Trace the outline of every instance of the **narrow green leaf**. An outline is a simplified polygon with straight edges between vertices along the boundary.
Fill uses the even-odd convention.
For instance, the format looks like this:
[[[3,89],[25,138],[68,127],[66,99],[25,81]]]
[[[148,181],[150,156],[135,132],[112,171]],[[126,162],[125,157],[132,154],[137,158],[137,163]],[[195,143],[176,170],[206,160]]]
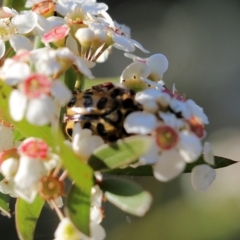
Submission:
[[[64,81],[67,87],[72,91],[73,91],[75,87],[76,77],[77,79],[76,73],[73,67],[72,67],[70,68],[66,71],[66,72],[64,76]]]
[[[215,163],[213,167],[211,164],[211,168],[212,167],[215,169],[226,167],[231,165],[237,163],[237,161],[234,161],[223,157],[215,156],[214,159],[215,159]],[[184,173],[190,173],[195,166],[203,164],[207,164],[206,163],[203,158],[203,156],[200,156],[198,160],[190,164],[187,164],[186,169],[185,167]]]
[[[146,153],[150,148],[151,144],[150,137],[146,136],[132,136],[122,140],[118,140],[117,142],[110,145],[109,144],[105,144],[96,149],[93,153],[89,160],[89,165],[95,170],[99,170],[108,168],[112,169],[120,167],[126,166],[138,160],[140,156]]]
[[[63,165],[67,169],[68,173],[71,178],[80,189],[87,192],[90,190],[93,185],[93,172],[91,168],[84,161],[74,154],[73,150],[68,146],[64,143],[64,139],[61,133],[58,137],[59,139],[59,143],[58,141],[59,147],[59,153],[61,157]]]
[[[15,220],[19,239],[24,240],[33,240],[34,233],[37,221],[40,215],[42,208],[44,204],[44,200],[39,197],[36,197],[36,198],[32,204],[30,204],[19,198],[17,199],[15,211],[16,211]]]
[[[0,211],[5,215],[10,218],[11,216],[9,206],[10,196],[8,194],[4,194],[0,192]],[[1,182],[4,178],[4,177],[0,172],[0,180]]]
[[[137,176],[153,176],[153,172],[152,167],[151,165],[143,165],[145,166],[140,166],[136,168],[129,167],[122,169],[117,168],[119,169],[107,170],[103,172],[114,175],[118,175]],[[223,168],[239,162],[235,161],[225,158],[217,156],[215,156],[215,165],[210,167],[216,168],[214,169]],[[190,173],[195,166],[202,164],[206,164],[204,161],[202,155],[196,162],[189,164],[187,164],[186,169],[185,167],[184,173]]]
[[[104,171],[104,173],[110,174],[113,175],[131,176],[153,176],[153,172],[152,167],[151,165],[144,165],[135,168],[131,167],[123,168],[122,169],[120,168],[109,170]]]
[[[90,232],[89,228],[90,216],[90,203],[91,191],[87,192],[85,191],[83,192],[78,186],[74,185],[73,185],[68,195],[67,202],[67,214],[75,226],[84,234],[88,236],[89,236]]]
[[[128,180],[127,179],[117,178],[106,178],[108,179],[104,179],[100,185],[100,187],[104,192],[105,190],[105,195],[109,202],[110,202],[124,211],[132,214],[138,216],[143,216],[148,210],[151,204],[152,200],[150,193],[146,191],[140,186],[136,183]]]
[[[8,194],[6,194],[0,193],[0,211],[5,215],[10,218],[11,216],[10,212],[9,205],[10,198]]]

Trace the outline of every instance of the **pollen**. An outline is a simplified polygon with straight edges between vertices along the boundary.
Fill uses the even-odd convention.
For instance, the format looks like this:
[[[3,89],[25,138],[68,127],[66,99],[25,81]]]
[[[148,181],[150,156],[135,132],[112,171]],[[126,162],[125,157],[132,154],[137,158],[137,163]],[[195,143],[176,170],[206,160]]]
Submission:
[[[31,98],[39,98],[40,96],[44,94],[48,94],[50,91],[51,83],[49,79],[43,75],[37,74],[33,74],[27,78],[23,83],[23,90],[28,97]]]
[[[0,38],[4,41],[6,41],[10,39],[16,32],[16,30],[13,25],[12,25],[10,21],[1,21],[0,24]]]
[[[44,160],[48,158],[49,148],[47,144],[43,141],[39,139],[31,139],[27,141],[22,143],[22,144],[19,148],[19,153],[27,156],[30,157],[42,160]]]
[[[64,183],[57,178],[58,177],[48,176],[44,176],[40,181],[38,186],[41,197],[45,199],[45,200],[49,200],[54,199],[62,195],[63,195],[64,189]]]
[[[176,146],[177,143],[179,139],[178,136],[178,132],[177,134],[176,130],[169,126],[165,125],[164,126],[160,126],[155,129],[154,133],[156,141],[156,142],[159,147],[160,148],[164,150],[169,150]]]

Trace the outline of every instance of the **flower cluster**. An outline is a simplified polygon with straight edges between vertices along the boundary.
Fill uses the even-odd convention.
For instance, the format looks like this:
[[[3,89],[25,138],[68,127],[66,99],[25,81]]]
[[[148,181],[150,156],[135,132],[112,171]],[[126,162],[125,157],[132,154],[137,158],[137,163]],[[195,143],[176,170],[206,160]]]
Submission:
[[[9,194],[14,197],[18,196],[22,198],[29,203],[33,202],[38,192],[43,192],[45,187],[42,187],[47,178],[49,180],[48,173],[58,165],[59,159],[55,154],[51,153],[50,149],[46,143],[40,139],[34,138],[26,138],[17,148],[13,148],[6,150],[1,153],[1,164],[0,168],[1,172],[5,178],[1,182],[0,189],[2,193]],[[49,199],[54,199],[62,195],[57,193],[51,196],[48,193]]]
[[[125,130],[129,133],[134,134],[151,135],[153,143],[151,148],[148,153],[141,157],[139,161],[136,165],[147,164],[154,164],[153,172],[155,177],[161,181],[168,181],[182,173],[185,168],[187,163],[193,163],[199,158],[203,151],[203,147],[201,141],[206,135],[204,125],[208,123],[208,119],[201,108],[192,100],[180,95],[175,88],[171,91],[165,86],[162,78],[164,73],[168,67],[168,62],[166,57],[161,54],[155,54],[146,59],[139,58],[131,54],[126,55],[134,60],[123,72],[121,78],[122,83],[137,90],[142,89],[136,95],[135,100],[143,106],[143,111],[138,111],[128,115],[124,123]],[[206,190],[211,183],[215,178],[215,171],[208,165],[196,166],[193,172],[192,180],[194,188],[201,191]],[[209,143],[207,143],[204,152],[209,156],[211,151]],[[214,165],[214,160],[212,155],[210,160],[205,157],[207,163]]]

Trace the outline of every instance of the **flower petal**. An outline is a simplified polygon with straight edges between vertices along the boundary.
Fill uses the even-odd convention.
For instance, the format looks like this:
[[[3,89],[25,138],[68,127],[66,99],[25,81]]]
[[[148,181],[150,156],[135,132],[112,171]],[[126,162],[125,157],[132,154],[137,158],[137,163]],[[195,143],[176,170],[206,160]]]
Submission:
[[[123,36],[117,35],[119,34],[113,34],[113,38],[114,44],[113,46],[118,49],[123,50],[129,52],[133,52],[135,50],[135,46],[134,45],[131,41],[131,40]]]
[[[150,74],[151,70],[150,69],[146,64],[139,62],[133,62],[125,68],[122,74],[121,79],[126,79],[124,80],[133,79],[140,79],[142,77],[146,77]]]
[[[157,123],[157,119],[153,114],[141,112],[134,112],[130,114],[129,114],[125,120],[124,125],[125,130],[129,133],[144,134],[148,134],[156,127]]]
[[[135,46],[142,51],[146,53],[149,53],[149,51],[144,48],[140,43],[135,40],[131,39],[132,44],[134,44],[134,46]]]
[[[16,15],[12,18],[12,22],[17,29],[18,33],[19,33],[23,34],[28,33],[36,26],[38,19],[37,14],[31,11],[28,11],[22,14]]]
[[[6,83],[10,85],[15,85],[17,84],[29,75],[30,75],[30,68],[28,64],[24,62],[15,61],[15,60],[8,58],[7,58],[4,63],[3,67],[1,69],[0,77],[5,80]]]
[[[179,134],[179,139],[180,137],[179,143],[177,147],[181,156],[185,159],[184,160],[188,163],[194,162],[200,156],[202,152],[202,145],[200,139],[194,134],[190,133],[187,131],[181,131]]]
[[[213,151],[210,143],[209,142],[205,142],[204,145],[203,153],[203,157],[205,162],[211,165],[214,165],[215,164]]]
[[[2,58],[5,53],[5,45],[4,41],[0,40],[0,58]]]
[[[31,51],[33,49],[33,45],[31,41],[29,39],[22,35],[16,34],[10,38],[9,41],[14,50],[15,51],[17,52],[18,50],[25,49]]]
[[[199,165],[193,168],[191,177],[192,181],[192,184],[195,190],[200,191],[206,191],[213,181],[215,179],[216,175],[215,169],[206,164],[201,164],[203,165]]]
[[[147,59],[146,65],[147,64],[151,69],[151,78],[153,81],[157,81],[163,78],[163,74],[168,68],[168,61],[166,57],[162,54],[155,54],[151,56]]]
[[[2,152],[4,150],[8,150],[14,147],[13,139],[14,139],[13,129],[9,127],[3,126],[5,125],[0,125],[0,152]]]
[[[23,116],[24,116],[27,104],[27,97],[22,93],[18,90],[13,90],[11,93],[9,100],[9,106],[10,114],[13,119],[13,120],[18,121],[22,120]]]
[[[174,178],[180,174],[181,173],[182,173],[185,168],[186,164],[184,160],[179,154],[177,151],[173,150],[171,151],[164,151],[159,157],[159,159],[153,169],[154,176],[160,181],[166,182]]]
[[[70,100],[72,96],[71,91],[67,88],[65,84],[59,80],[55,80],[52,84],[51,92],[54,97],[60,102],[62,106],[68,103]]]
[[[51,98],[47,96],[42,96],[42,97],[37,99],[33,99],[29,100],[28,109],[27,107],[26,117],[29,122],[36,125],[44,125],[50,123],[53,119],[55,110],[54,108],[54,104]]]

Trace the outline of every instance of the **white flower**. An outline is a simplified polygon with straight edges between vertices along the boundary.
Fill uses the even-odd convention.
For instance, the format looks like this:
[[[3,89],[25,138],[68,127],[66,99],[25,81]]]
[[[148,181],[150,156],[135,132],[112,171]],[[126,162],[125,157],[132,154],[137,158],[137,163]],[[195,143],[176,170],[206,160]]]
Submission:
[[[37,194],[38,190],[38,188],[37,184],[40,179],[47,174],[47,170],[44,166],[42,161],[38,159],[22,156],[19,161],[19,167],[17,172],[15,176],[14,177],[15,190],[18,195],[26,201],[32,203],[35,198]]]
[[[160,155],[158,160],[153,169],[154,176],[160,181],[168,181],[176,177],[180,174],[182,173],[185,168],[186,164],[184,160],[178,152],[177,152],[175,148],[174,150],[166,152],[162,152],[162,154]]]
[[[143,46],[138,42],[130,38],[130,29],[125,26],[126,25],[121,25],[114,21],[112,19],[105,11],[101,13],[104,18],[100,18],[94,17],[89,15],[89,16],[92,20],[92,22],[90,21],[86,23],[88,24],[90,29],[101,30],[107,31],[106,32],[109,37],[109,46],[113,44],[113,47],[127,52],[131,52],[135,51],[136,47],[140,49],[142,51],[146,53],[150,52],[149,51],[143,48]]]
[[[184,169],[187,163],[193,162],[198,159],[202,151],[202,147],[200,139],[193,133],[189,131],[176,128],[178,122],[174,123],[172,117],[172,126],[158,122],[157,123],[157,118],[153,114],[141,112],[136,112],[129,114],[124,123],[125,130],[129,133],[142,134],[147,134],[151,133],[154,144],[153,145],[150,152],[140,157],[140,162],[143,164],[151,164],[156,163],[154,167],[154,176],[159,180],[164,181],[168,181],[180,174]]]
[[[192,173],[192,184],[195,190],[200,191],[204,191],[208,189],[208,188],[214,180],[216,176],[216,172],[215,169],[210,166],[206,164],[202,164],[193,168]],[[205,162],[211,165],[214,165],[214,158],[213,151],[209,142],[205,142],[204,145],[203,154],[203,158]]]
[[[82,240],[103,240],[105,237],[106,236],[105,231],[101,225],[94,223],[96,222],[91,222],[90,225],[91,236],[89,237],[83,234],[79,231],[76,228],[70,220],[69,218],[65,218],[63,219],[62,219],[55,232],[54,237],[55,235],[55,240],[77,240],[81,239]]]
[[[90,70],[86,61],[80,57],[79,57],[74,54],[67,48],[61,48],[56,50],[45,48],[41,48],[43,49],[39,49],[32,51],[31,55],[33,60],[35,63],[37,72],[41,73],[42,72],[43,72],[47,75],[53,75],[63,73],[73,65],[77,68],[78,71],[82,73],[89,78],[93,78],[93,76]]]
[[[52,80],[47,76],[35,73],[37,74],[31,74],[20,82],[17,89],[13,90],[10,95],[9,102],[10,113],[12,117],[15,121],[21,121],[25,115],[26,118],[30,123],[38,125],[44,125],[49,123],[53,121],[55,112],[55,106],[52,98],[50,94],[58,100],[58,102],[64,105],[69,101],[71,97],[71,93],[64,84],[57,80]]]
[[[210,143],[209,142],[205,142],[204,144],[203,153],[203,157],[205,162],[211,165],[214,165],[215,163],[214,157],[213,150]]]
[[[62,219],[57,228],[54,234],[55,238],[55,240],[77,240],[81,239],[81,234],[76,228],[70,220],[69,218],[66,218]]]
[[[204,191],[208,189],[208,188],[214,180],[216,176],[216,173],[214,169],[208,165],[206,164],[200,164],[202,165],[195,166],[192,171],[192,184],[195,190],[200,191]]]
[[[76,123],[73,130],[73,136],[72,145],[73,151],[83,159],[87,161],[87,160],[96,148],[104,144],[104,142],[102,138],[100,136],[92,135],[92,131],[89,129],[82,129],[79,123]]]
[[[157,126],[157,120],[155,116],[153,114],[141,112],[134,112],[130,114],[129,114],[125,120],[124,125],[125,130],[129,133],[143,134],[147,134],[151,133],[153,129]]]
[[[7,13],[9,13],[12,17],[11,19],[7,18],[3,19],[0,19],[0,27],[1,31],[0,44],[0,58],[2,58],[5,53],[5,46],[4,42],[9,40],[11,47],[15,50],[13,51],[17,51],[20,49],[32,50],[33,46],[30,40],[26,37],[20,34],[25,34],[31,32],[37,24],[38,18],[36,14],[30,11],[25,11],[20,13],[20,14],[16,12],[16,11],[6,7],[2,9]]]
[[[14,189],[15,185],[13,181],[13,178],[11,177],[7,177],[3,179],[0,183],[0,192],[2,192],[4,194],[8,194],[12,197],[16,197],[15,198],[18,196]]]
[[[2,152],[2,151],[10,149],[14,147],[14,143],[13,138],[14,138],[13,129],[10,127],[5,126],[1,124],[0,125],[0,152]]]
[[[148,112],[154,113],[158,111],[159,111],[159,106],[161,106],[161,108],[165,108],[168,106],[171,99],[170,95],[169,94],[159,90],[151,88],[149,88],[137,93],[135,99],[136,101],[142,105],[144,110]]]
[[[141,58],[132,54],[128,53],[125,53],[124,55],[129,58],[133,59],[134,62],[139,62],[144,63],[149,67],[151,71],[149,75],[148,74],[147,79],[149,79],[155,82],[162,80],[163,76],[163,74],[167,71],[168,67],[168,61],[164,54],[156,54],[152,55],[148,58]]]
[[[6,177],[11,177],[15,175],[18,169],[19,163],[18,159],[13,158],[9,158],[5,160],[4,160],[1,165],[0,170],[1,168],[1,173]]]
[[[143,81],[142,82],[142,78],[146,78],[150,73],[151,71],[149,67],[145,64],[140,62],[133,62],[125,68],[121,75],[120,80],[123,86],[130,88],[138,92],[139,91],[146,89],[148,86],[148,84]]]
[[[64,16],[70,12],[76,11],[76,10],[80,9],[85,12],[88,12],[95,15],[100,14],[103,12],[108,10],[108,6],[106,4],[102,3],[97,3],[94,1],[90,1],[84,0],[86,1],[80,0],[76,0],[72,1],[66,0],[58,0],[55,6],[55,10],[61,15]]]
[[[2,80],[3,78],[5,82],[9,85],[15,85],[21,82],[25,77],[29,76],[30,72],[30,69],[28,64],[24,62],[14,60],[10,58],[7,58],[4,62],[4,64],[0,70],[0,76]]]
[[[34,138],[28,138],[22,142],[22,143],[18,148],[18,152],[20,156],[18,169],[13,179],[14,183],[14,191],[22,198],[26,201],[31,203],[35,198],[37,194],[38,190],[38,183],[42,177],[46,175],[48,170],[43,163],[51,158],[50,150],[48,146],[45,142],[40,139]]]

